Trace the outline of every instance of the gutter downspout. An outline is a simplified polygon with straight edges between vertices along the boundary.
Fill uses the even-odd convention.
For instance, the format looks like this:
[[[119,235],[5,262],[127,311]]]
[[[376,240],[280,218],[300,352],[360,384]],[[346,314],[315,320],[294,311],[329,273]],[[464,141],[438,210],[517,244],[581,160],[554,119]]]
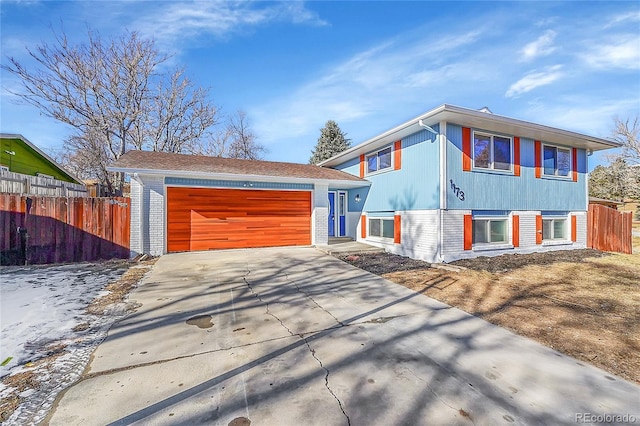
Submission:
[[[439,124],[440,135],[440,206],[439,212],[440,218],[439,233],[439,238],[437,250],[437,258],[442,263],[446,263],[443,256],[444,236],[444,219],[445,211],[448,209],[447,202],[446,180],[447,176],[447,140],[446,136],[447,128],[447,122],[442,120]]]
[[[424,123],[421,118],[418,122],[419,126],[436,135],[439,145],[439,195],[438,224],[438,240],[436,250],[436,258],[440,263],[444,263],[444,259],[442,253],[442,249],[444,242],[443,228],[444,218],[444,212],[447,208],[446,187],[445,183],[446,179],[446,121],[439,122],[439,132]],[[434,143],[436,140],[434,137]]]

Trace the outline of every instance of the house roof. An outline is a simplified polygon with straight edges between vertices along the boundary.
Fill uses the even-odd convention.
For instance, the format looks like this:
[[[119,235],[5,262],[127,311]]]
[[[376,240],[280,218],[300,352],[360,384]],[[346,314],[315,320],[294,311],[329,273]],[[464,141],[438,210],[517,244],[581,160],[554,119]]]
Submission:
[[[625,202],[608,199],[606,199],[595,197],[589,197],[589,203],[602,204],[623,205],[624,203]]]
[[[126,153],[110,166],[108,170],[129,173],[189,176],[209,176],[217,178],[241,179],[252,178],[268,178],[280,180],[315,181],[330,181],[353,187],[369,185],[368,181],[338,170],[308,164],[238,159],[158,152],[133,150]]]
[[[336,166],[350,159],[370,152],[383,146],[424,129],[425,125],[430,127],[443,122],[447,122],[469,127],[534,139],[561,145],[572,146],[593,151],[619,147],[617,142],[521,120],[495,114],[485,107],[481,110],[470,109],[451,105],[444,104],[427,112],[328,159],[319,164],[323,166]]]
[[[45,159],[48,162],[55,168],[59,170],[62,174],[67,176],[71,180],[75,181],[75,183],[83,185],[83,181],[76,176],[53,159],[47,154],[27,139],[27,138],[20,134],[0,133],[0,139],[8,139],[17,140],[21,141],[38,155]]]

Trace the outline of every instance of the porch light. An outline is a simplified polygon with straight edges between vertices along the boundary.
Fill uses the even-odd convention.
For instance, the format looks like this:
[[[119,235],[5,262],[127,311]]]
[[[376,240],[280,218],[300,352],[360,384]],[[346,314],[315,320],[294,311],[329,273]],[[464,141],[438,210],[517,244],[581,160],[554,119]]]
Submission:
[[[360,195],[358,194],[356,194],[355,198],[355,202],[358,203],[360,202]]]

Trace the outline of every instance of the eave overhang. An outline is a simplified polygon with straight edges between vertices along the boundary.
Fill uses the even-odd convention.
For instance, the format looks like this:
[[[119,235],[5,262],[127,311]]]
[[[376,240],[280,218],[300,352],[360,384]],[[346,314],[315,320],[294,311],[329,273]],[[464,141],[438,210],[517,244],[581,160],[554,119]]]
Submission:
[[[364,154],[368,153],[424,129],[419,122],[431,127],[443,122],[450,123],[482,130],[516,136],[593,151],[615,148],[621,146],[617,142],[543,125],[481,111],[444,104],[419,116],[324,161],[318,164],[322,166],[333,167]],[[430,135],[435,138],[435,134]]]
[[[107,170],[111,172],[120,172],[134,176],[142,176],[146,175],[155,176],[167,176],[200,179],[240,181],[254,181],[280,183],[294,183],[319,184],[344,189],[358,188],[371,185],[371,182],[364,180],[359,181],[353,180],[329,179],[306,178],[248,174],[212,173],[208,173],[200,171],[183,171],[135,168],[107,167]]]

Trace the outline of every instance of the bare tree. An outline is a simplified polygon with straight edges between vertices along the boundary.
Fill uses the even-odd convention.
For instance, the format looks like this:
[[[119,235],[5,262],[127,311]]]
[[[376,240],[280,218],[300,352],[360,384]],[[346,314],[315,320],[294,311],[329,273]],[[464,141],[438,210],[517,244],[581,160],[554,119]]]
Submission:
[[[160,73],[157,68],[169,58],[157,50],[153,40],[141,38],[136,32],[126,33],[119,38],[103,41],[98,33],[88,29],[88,42],[75,46],[70,44],[65,33],[54,33],[54,43],[50,45],[45,43],[33,50],[26,49],[38,66],[33,72],[14,58],[9,58],[9,64],[1,67],[20,78],[25,91],[15,94],[25,101],[37,107],[44,114],[72,126],[77,131],[67,142],[67,148],[72,150],[68,161],[78,161],[77,165],[101,180],[115,193],[122,188],[124,178],[123,174],[112,175],[106,172],[107,165],[121,156],[129,149],[148,149],[175,152],[197,152],[200,140],[216,120],[216,108],[208,102],[208,90],[196,88],[179,70],[172,73]]]
[[[178,70],[172,74],[169,82],[161,81],[143,111],[143,119],[136,123],[141,128],[136,130],[134,144],[139,149],[150,149],[154,151],[160,151],[180,153],[185,152],[198,152],[201,139],[209,135],[209,131],[216,123],[216,108],[207,101],[208,91],[201,88],[196,88],[192,82],[184,76],[184,70]]]
[[[622,144],[622,157],[629,165],[640,164],[640,121],[637,115],[633,120],[629,119],[623,121],[621,118],[615,118],[614,121],[613,140],[614,140]]]
[[[261,159],[267,151],[265,147],[257,142],[257,138],[253,132],[249,129],[249,124],[244,111],[238,110],[235,115],[230,117],[227,124],[227,131],[230,142],[225,156],[232,158],[248,159],[255,160]]]

